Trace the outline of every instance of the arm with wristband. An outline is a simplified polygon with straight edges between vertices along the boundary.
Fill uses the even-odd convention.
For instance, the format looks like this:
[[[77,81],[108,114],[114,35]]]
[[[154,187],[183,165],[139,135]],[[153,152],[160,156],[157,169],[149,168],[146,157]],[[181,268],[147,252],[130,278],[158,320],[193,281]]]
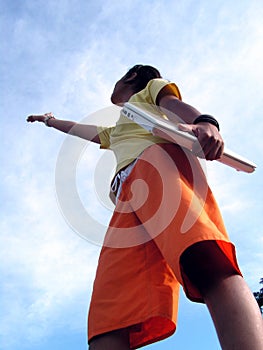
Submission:
[[[27,122],[42,122],[48,127],[52,127],[62,132],[75,136],[100,144],[99,136],[97,130],[97,126],[77,123],[73,121],[64,120],[58,119],[51,113],[47,113],[40,115],[31,115],[27,118]]]
[[[192,151],[197,156],[202,156],[204,155],[207,160],[213,160],[218,159],[222,156],[224,149],[224,143],[219,131],[219,124],[215,118],[209,115],[203,115],[196,109],[190,105],[183,102],[171,93],[169,89],[163,88],[157,96],[157,100],[156,102],[167,117],[173,122],[175,122],[180,130],[192,133],[197,137],[198,141],[194,146]],[[156,135],[162,136],[160,132],[156,130]]]

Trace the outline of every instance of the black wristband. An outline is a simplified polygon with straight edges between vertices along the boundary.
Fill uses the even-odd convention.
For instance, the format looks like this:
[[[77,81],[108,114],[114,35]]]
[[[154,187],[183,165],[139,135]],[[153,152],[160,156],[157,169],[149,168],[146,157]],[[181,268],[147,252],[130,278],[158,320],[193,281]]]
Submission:
[[[202,122],[206,122],[211,124],[217,127],[218,131],[220,131],[220,129],[219,124],[215,118],[209,115],[203,114],[201,115],[194,120],[193,124],[197,124]]]

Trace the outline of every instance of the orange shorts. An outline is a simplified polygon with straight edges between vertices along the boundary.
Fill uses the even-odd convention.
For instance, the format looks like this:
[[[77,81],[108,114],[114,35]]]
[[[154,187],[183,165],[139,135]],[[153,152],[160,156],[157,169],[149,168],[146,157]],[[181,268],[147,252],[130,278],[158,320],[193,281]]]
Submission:
[[[187,151],[174,144],[157,144],[149,147],[142,153],[128,177],[123,184],[122,190],[105,237],[99,260],[90,306],[88,322],[88,336],[89,340],[97,335],[121,328],[130,327],[130,348],[136,348],[165,338],[175,332],[178,306],[179,286],[182,285],[188,297],[192,300],[202,302],[202,297],[199,291],[183,274],[180,268],[180,257],[187,248],[198,242],[213,240],[228,259],[237,273],[241,274],[236,259],[234,246],[229,240],[219,210],[198,160]]]

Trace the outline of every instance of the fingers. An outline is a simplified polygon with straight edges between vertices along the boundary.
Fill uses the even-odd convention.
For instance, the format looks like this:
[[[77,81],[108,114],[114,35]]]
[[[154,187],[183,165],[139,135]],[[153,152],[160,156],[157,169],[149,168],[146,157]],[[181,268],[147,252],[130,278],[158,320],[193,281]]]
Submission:
[[[197,141],[193,145],[192,151],[196,156],[200,158],[204,158],[208,160],[213,160],[218,159],[222,156],[224,148],[224,143],[222,138],[216,127],[214,125],[207,123],[201,123],[196,125],[190,124],[178,124],[178,128],[183,131],[191,132],[197,137]]]
[[[211,138],[207,141],[201,141],[197,140],[193,147],[192,151],[196,156],[200,158],[204,158],[208,160],[214,160],[218,159],[222,156],[224,148],[224,146],[223,141],[212,138]]]
[[[37,116],[31,115],[27,117],[27,122],[35,122],[36,120],[35,116],[36,117]]]
[[[224,144],[223,140],[216,127],[210,124],[206,123],[206,125],[197,125],[193,131],[196,136],[198,140],[193,148],[193,152],[199,157],[204,158],[208,160],[214,160],[219,158],[222,156],[224,148]]]
[[[29,116],[28,116],[26,120],[28,121],[26,122],[35,122],[36,121],[35,116],[31,115]]]
[[[191,133],[193,132],[193,127],[194,127],[196,126],[192,124],[188,124],[178,123],[177,126],[179,130]]]

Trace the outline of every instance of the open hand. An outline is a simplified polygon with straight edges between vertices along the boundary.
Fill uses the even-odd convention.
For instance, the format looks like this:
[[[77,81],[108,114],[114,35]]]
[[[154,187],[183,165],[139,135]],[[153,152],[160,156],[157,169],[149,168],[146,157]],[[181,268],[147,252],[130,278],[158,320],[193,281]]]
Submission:
[[[31,115],[27,117],[27,122],[33,122],[37,121],[40,122],[44,122],[45,118],[48,116],[52,116],[54,115],[50,112],[48,113],[47,113],[40,115]]]

